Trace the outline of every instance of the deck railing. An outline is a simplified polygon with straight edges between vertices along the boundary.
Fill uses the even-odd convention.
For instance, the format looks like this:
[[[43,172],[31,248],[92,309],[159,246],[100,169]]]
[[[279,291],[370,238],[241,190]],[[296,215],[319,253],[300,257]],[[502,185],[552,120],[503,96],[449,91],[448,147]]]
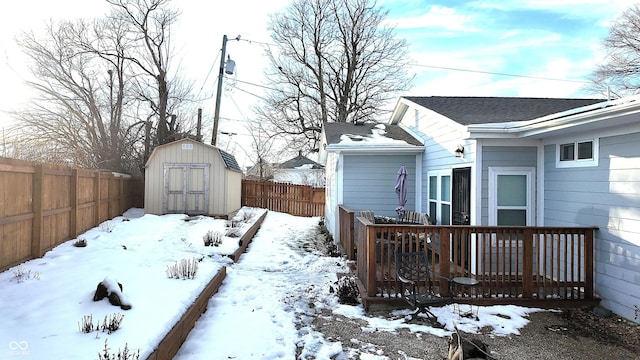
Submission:
[[[349,260],[355,260],[355,232],[354,225],[355,211],[341,205],[338,208],[339,218],[340,245],[342,250]]]
[[[455,297],[464,295],[466,299],[472,299],[477,303],[516,303],[522,301],[556,303],[569,300],[593,300],[593,241],[596,228],[576,227],[531,227],[404,225],[374,224],[365,218],[355,217],[356,237],[356,263],[358,279],[366,294],[365,302],[385,302],[390,299],[399,299],[394,257],[397,252],[410,251],[426,251],[433,275],[433,283],[442,296],[450,295],[448,281],[441,281],[435,274],[448,278],[459,276],[472,277],[481,282],[474,289],[451,288]]]

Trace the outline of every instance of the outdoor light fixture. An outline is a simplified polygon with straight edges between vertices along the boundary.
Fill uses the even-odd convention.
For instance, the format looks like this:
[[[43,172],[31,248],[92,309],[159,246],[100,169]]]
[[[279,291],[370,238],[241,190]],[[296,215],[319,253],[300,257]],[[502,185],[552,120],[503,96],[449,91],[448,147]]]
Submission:
[[[454,152],[455,156],[455,157],[462,158],[464,155],[464,147],[462,144],[458,144],[457,147]]]

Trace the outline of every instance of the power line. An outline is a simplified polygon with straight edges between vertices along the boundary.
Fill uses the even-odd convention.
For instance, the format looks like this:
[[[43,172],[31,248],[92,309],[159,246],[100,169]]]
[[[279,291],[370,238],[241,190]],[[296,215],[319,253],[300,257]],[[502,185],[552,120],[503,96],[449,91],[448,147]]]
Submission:
[[[235,89],[248,94],[258,98],[262,100],[268,101],[269,100],[261,96],[245,90],[240,88],[236,86],[236,87],[233,88]]]
[[[236,79],[236,81],[242,83],[254,86],[263,88],[269,90],[277,91],[278,90],[267,86],[253,83]]]
[[[590,83],[589,81],[581,80],[576,80],[564,79],[545,77],[533,76],[512,74],[508,73],[495,72],[475,70],[458,68],[447,67],[431,65],[416,64],[412,64],[413,66],[429,68],[440,69],[445,70],[467,72],[485,74],[503,76],[536,79],[540,80],[557,81],[567,82],[584,83]]]
[[[219,57],[221,53],[221,49],[217,54],[205,78],[199,91],[201,92],[205,85],[207,80],[216,64],[218,63]]]
[[[245,39],[240,38],[239,41],[244,41],[248,42],[252,44],[257,44],[269,46],[278,46],[277,44],[264,42],[257,41]]]

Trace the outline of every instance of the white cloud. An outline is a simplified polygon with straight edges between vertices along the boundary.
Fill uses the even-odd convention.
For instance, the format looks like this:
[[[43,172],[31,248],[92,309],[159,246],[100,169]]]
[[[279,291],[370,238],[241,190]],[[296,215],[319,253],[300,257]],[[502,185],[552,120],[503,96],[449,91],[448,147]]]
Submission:
[[[459,14],[456,9],[438,6],[432,6],[427,13],[418,16],[412,17],[397,18],[392,20],[396,23],[396,28],[401,29],[439,28],[450,30],[470,32],[478,30],[468,26],[471,21],[471,17],[466,15]]]

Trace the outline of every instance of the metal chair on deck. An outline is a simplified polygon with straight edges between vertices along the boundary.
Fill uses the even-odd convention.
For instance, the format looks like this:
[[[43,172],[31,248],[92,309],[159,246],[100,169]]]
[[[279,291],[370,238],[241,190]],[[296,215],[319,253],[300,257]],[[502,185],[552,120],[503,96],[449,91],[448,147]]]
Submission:
[[[432,274],[429,261],[424,251],[419,251],[415,252],[398,252],[395,257],[397,277],[399,281],[401,294],[404,300],[414,308],[417,308],[416,314],[423,312],[432,319],[436,318],[433,313],[428,308],[432,306],[441,306],[454,302],[452,284],[472,288],[479,284],[478,280],[467,277],[459,277],[449,278],[433,272],[433,277],[446,281],[449,289],[449,297],[445,297],[434,293],[433,288]],[[458,314],[462,316],[461,310],[457,307]],[[478,319],[477,310],[474,316]],[[473,314],[473,305],[470,312]]]
[[[371,223],[375,223],[374,211],[367,210],[363,210],[361,211],[360,212],[360,217],[363,217],[370,221]]]
[[[417,308],[416,314],[423,312],[432,319],[436,318],[433,313],[428,308],[432,306],[441,306],[453,302],[453,297],[443,297],[433,292],[433,284],[429,262],[424,251],[417,252],[398,252],[395,257],[397,277],[400,285],[400,292],[404,300],[415,309]],[[449,278],[433,273],[435,277],[442,279],[449,283]]]

